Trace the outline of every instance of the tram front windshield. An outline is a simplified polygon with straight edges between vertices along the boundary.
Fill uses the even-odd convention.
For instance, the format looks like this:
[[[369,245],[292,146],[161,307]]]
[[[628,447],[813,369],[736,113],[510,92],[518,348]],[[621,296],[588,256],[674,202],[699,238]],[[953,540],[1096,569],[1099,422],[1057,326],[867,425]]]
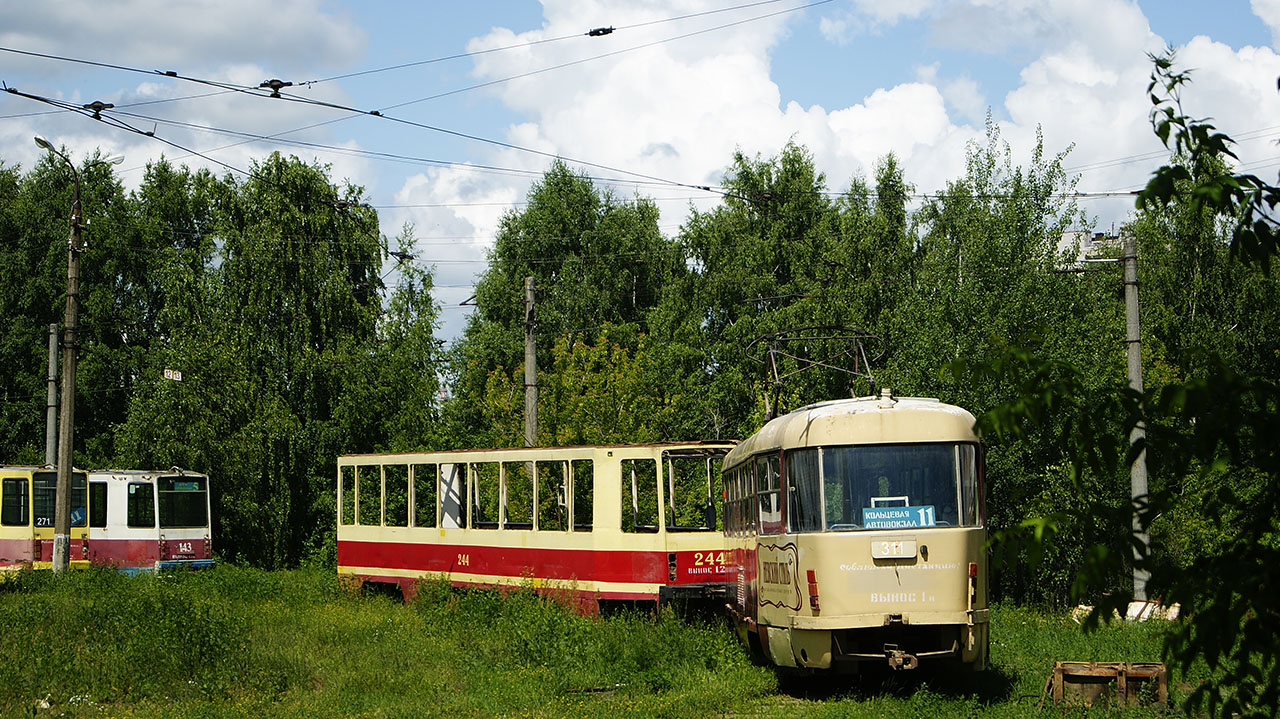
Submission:
[[[965,526],[978,526],[981,520],[978,505],[978,465],[976,445],[971,443],[930,443],[825,447],[820,450],[822,512],[803,512],[814,520],[822,518],[822,531],[842,531]],[[805,477],[796,477],[793,497],[803,504],[806,496],[815,500],[812,486],[805,492]],[[812,459],[801,463],[816,468]]]
[[[164,528],[200,528],[208,526],[207,478],[200,476],[186,475],[161,477],[157,481],[159,493],[160,526]]]

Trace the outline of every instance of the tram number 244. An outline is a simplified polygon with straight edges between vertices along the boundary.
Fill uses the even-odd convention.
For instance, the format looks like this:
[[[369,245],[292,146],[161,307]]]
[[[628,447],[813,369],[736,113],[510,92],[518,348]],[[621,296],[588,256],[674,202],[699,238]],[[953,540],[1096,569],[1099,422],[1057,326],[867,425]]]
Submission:
[[[721,566],[725,564],[725,551],[712,551],[710,552],[695,552],[695,566]]]

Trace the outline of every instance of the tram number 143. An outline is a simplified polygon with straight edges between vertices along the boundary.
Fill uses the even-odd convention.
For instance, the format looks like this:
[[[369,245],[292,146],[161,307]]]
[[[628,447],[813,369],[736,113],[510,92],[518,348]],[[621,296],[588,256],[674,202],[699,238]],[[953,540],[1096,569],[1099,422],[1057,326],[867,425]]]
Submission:
[[[725,564],[725,551],[713,552],[695,552],[695,566],[721,566]]]

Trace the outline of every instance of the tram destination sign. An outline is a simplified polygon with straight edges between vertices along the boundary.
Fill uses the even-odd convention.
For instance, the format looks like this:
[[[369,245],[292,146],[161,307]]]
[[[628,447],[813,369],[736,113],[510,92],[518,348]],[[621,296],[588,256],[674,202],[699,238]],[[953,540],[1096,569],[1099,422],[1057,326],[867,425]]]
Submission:
[[[890,529],[928,527],[936,526],[935,509],[934,505],[923,505],[919,506],[873,507],[862,509],[862,524],[864,529]]]

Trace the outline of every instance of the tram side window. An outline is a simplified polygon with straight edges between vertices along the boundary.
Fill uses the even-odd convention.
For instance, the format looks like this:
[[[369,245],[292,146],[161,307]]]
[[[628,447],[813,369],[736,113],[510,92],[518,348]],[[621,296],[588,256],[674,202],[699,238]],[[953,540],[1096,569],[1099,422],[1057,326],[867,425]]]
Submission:
[[[107,522],[108,482],[95,481],[89,483],[90,500],[89,505],[90,511],[89,526],[93,528],[106,528]]]
[[[28,506],[28,486],[26,478],[4,478],[0,500],[0,524],[7,526],[25,526],[29,525]]]
[[[658,532],[659,508],[657,486],[658,476],[656,459],[632,459],[621,461],[622,495],[622,532]]]
[[[814,532],[822,530],[823,513],[822,509],[818,449],[805,449],[786,452],[785,459],[789,529],[793,532]]]
[[[355,468],[350,466],[342,466],[340,470],[340,487],[342,502],[340,510],[340,521],[342,525],[354,525],[356,517],[356,497]]]
[[[665,514],[665,523],[668,530],[681,531],[710,531],[716,529],[716,517],[713,491],[716,478],[719,474],[719,459],[703,455],[691,456],[680,456],[668,452],[663,455],[666,472],[665,480],[667,488]]]
[[[533,529],[533,507],[532,462],[507,462],[503,464],[504,474],[504,529]]]
[[[737,530],[737,511],[736,507],[737,489],[737,469],[728,471],[724,475],[724,500],[723,504],[724,526],[726,533],[736,536]]]
[[[960,523],[965,526],[978,526],[982,522],[979,513],[979,496],[980,487],[978,483],[978,451],[975,445],[963,444],[958,447],[958,467],[960,475],[961,501],[961,512]]]
[[[567,528],[567,506],[565,492],[567,481],[568,463],[563,460],[537,463],[537,513],[539,530],[562,531]]]
[[[499,483],[500,475],[498,462],[472,463],[470,475],[472,484],[472,527],[482,529],[494,529],[498,527],[499,516],[500,488]]]
[[[357,521],[360,526],[379,526],[382,522],[382,488],[381,467],[377,465],[357,466],[356,472],[358,504]]]
[[[759,533],[764,534],[780,534],[783,528],[779,481],[779,457],[776,453],[756,458],[756,484],[759,503]]]
[[[726,511],[725,527],[734,536],[746,536],[754,527],[754,514],[752,510],[755,506],[753,462],[749,461],[740,465],[726,475]]]
[[[572,522],[574,531],[591,531],[593,527],[594,487],[594,472],[592,460],[574,460],[571,464],[571,479],[573,500],[572,515]]]
[[[408,465],[387,465],[383,467],[386,497],[385,514],[385,526],[405,527],[408,523]]]
[[[436,464],[420,464],[413,467],[414,502],[413,519],[413,527],[435,527],[437,515],[436,511],[439,481]]]
[[[127,526],[131,528],[154,528],[156,524],[154,486],[148,483],[129,483],[127,493]]]

